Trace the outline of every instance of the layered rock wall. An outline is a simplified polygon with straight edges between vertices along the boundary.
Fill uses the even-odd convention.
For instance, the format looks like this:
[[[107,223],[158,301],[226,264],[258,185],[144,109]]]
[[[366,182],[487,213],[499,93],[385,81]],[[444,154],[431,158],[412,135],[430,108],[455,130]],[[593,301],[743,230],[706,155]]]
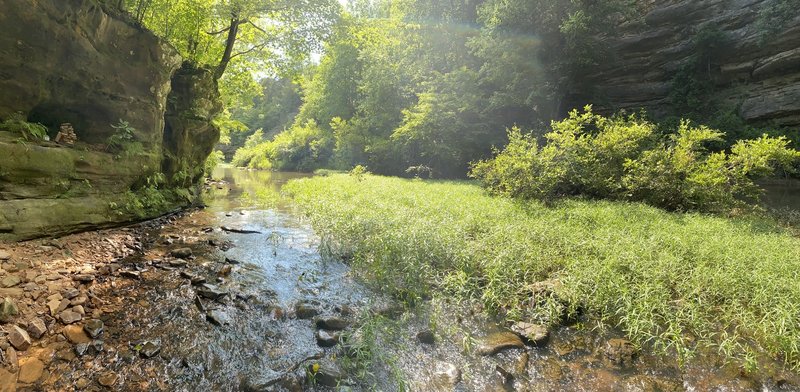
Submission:
[[[795,9],[796,14],[776,34],[765,37],[764,27],[758,23],[759,12],[777,0],[661,0],[648,2],[644,16],[619,26],[618,37],[609,41],[612,49],[610,60],[593,71],[591,76],[593,96],[587,99],[597,103],[607,110],[644,108],[657,115],[671,114],[672,104],[670,97],[673,79],[680,68],[697,55],[696,38],[701,31],[714,30],[721,33],[721,49],[709,63],[708,76],[715,88],[712,97],[737,111],[742,118],[751,123],[770,123],[791,127],[800,126],[800,9]]]
[[[19,132],[0,130],[0,240],[16,240],[106,226],[160,214],[187,203],[186,198],[165,201],[146,211],[127,206],[136,191],[153,178],[165,178],[160,187],[191,187],[199,179],[198,170],[220,135],[210,121],[220,108],[216,83],[208,71],[185,65],[175,49],[149,32],[110,11],[108,5],[95,0],[0,0],[0,122],[16,116],[48,127],[50,140],[54,140],[61,123],[72,123],[78,140],[74,145],[27,139]],[[180,113],[194,113],[192,120],[180,129],[179,139],[164,133],[166,120],[182,116],[168,111],[169,102],[180,103]],[[136,150],[124,151],[109,145],[109,137],[122,132],[111,125],[127,122]],[[184,76],[187,71],[194,76],[189,80]],[[201,106],[195,112],[191,105]]]

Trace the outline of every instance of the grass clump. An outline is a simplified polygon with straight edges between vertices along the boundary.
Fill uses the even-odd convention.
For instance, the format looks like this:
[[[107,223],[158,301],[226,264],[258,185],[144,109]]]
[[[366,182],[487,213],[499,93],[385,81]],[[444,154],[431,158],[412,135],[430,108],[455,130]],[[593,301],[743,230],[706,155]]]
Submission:
[[[671,213],[639,203],[603,201],[564,200],[548,207],[538,201],[521,201],[488,195],[478,185],[466,182],[441,182],[337,174],[293,181],[284,187],[323,239],[323,250],[351,261],[354,267],[370,283],[412,303],[440,289],[457,298],[477,300],[506,318],[557,322],[564,312],[574,314],[579,308],[603,324],[620,327],[634,342],[686,357],[699,349],[715,348],[730,358],[750,358],[761,349],[797,368],[800,364],[800,285],[800,240],[769,219],[751,215],[734,219],[690,213]],[[554,295],[540,296],[543,281],[559,282],[550,286]]]

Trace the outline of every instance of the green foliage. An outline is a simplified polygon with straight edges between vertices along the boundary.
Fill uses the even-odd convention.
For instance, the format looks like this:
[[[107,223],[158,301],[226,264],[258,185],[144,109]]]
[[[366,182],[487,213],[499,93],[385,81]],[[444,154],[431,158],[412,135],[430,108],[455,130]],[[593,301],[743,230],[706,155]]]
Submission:
[[[1,122],[0,123],[0,131],[2,131],[20,134],[24,141],[43,140],[47,139],[48,135],[48,129],[43,124],[28,122],[20,112],[16,114],[12,115],[7,119]]]
[[[118,159],[122,157],[131,157],[144,154],[145,152],[143,144],[137,140],[135,135],[136,131],[127,121],[120,119],[117,124],[112,124],[111,127],[116,131],[106,139],[106,150],[115,154]]]
[[[319,168],[321,164],[329,159],[332,149],[332,141],[313,120],[301,125],[296,124],[287,131],[277,135],[270,141],[263,142],[263,132],[259,130],[247,140],[244,147],[237,151],[233,159],[233,164],[237,166],[268,170],[287,171],[296,170],[309,172]]]
[[[751,352],[762,350],[796,368],[800,365],[800,326],[796,321],[800,292],[795,278],[800,272],[800,241],[769,219],[751,216],[733,219],[697,214],[670,213],[638,203],[568,200],[547,208],[537,201],[518,201],[488,196],[480,187],[470,183],[409,180],[366,175],[362,180],[344,174],[293,181],[283,188],[309,217],[316,232],[322,236],[324,251],[346,258],[366,283],[411,301],[443,290],[455,301],[476,300],[509,319],[558,323],[564,314],[582,308],[590,318],[621,329],[635,342],[659,352],[686,356],[706,348],[718,349],[724,356],[746,359]],[[541,282],[548,282],[550,295],[541,295]],[[757,149],[769,150],[776,147],[764,145]],[[694,135],[695,140],[709,135]]]
[[[547,143],[541,147],[533,137],[524,135],[516,128],[509,132],[510,144],[493,159],[474,164],[472,173],[493,193],[549,201],[567,196],[582,195],[597,198],[643,201],[654,206],[674,210],[724,212],[741,205],[744,200],[754,200],[761,193],[753,179],[773,176],[776,170],[791,171],[800,157],[800,152],[789,148],[789,141],[783,137],[773,138],[766,135],[754,140],[736,142],[730,152],[709,152],[707,146],[713,143],[722,144],[724,134],[703,126],[695,127],[686,121],[681,123],[678,133],[665,140],[659,137],[655,125],[636,116],[608,118],[594,114],[588,106],[583,113],[573,110],[567,119],[552,124],[553,131],[544,136]]]
[[[766,44],[771,39],[780,33],[784,31],[789,24],[797,15],[797,11],[800,6],[800,1],[796,0],[772,0],[767,1],[760,5],[758,12],[758,18],[756,22],[756,27],[760,33],[760,40],[762,44]]]
[[[209,178],[212,176],[213,172],[218,165],[224,162],[224,154],[218,150],[214,150],[209,156],[206,160],[204,164],[204,173],[205,177]]]

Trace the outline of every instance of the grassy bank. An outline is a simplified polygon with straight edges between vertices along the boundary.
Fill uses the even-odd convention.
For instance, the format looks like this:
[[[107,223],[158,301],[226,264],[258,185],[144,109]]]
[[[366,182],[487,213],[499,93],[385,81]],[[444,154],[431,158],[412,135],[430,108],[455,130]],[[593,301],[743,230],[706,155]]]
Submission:
[[[536,202],[520,202],[488,196],[479,186],[463,182],[429,182],[372,176],[335,175],[293,181],[284,188],[311,220],[329,252],[348,258],[367,281],[410,301],[440,290],[457,297],[477,299],[510,319],[534,319],[555,322],[557,312],[583,309],[594,319],[623,329],[636,343],[687,356],[700,346],[719,350],[726,356],[746,359],[752,366],[761,351],[797,367],[800,361],[800,241],[768,219],[749,218],[733,219],[695,214],[670,213],[640,204],[571,200],[549,208]],[[552,294],[535,283],[557,279]]]

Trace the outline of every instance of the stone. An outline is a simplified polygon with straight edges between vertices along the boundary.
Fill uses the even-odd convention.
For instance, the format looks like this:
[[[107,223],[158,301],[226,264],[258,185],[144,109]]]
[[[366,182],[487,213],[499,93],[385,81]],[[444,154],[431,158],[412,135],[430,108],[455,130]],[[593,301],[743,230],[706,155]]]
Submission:
[[[18,350],[23,351],[27,350],[31,345],[31,339],[29,335],[26,331],[15,325],[9,328],[8,340],[11,345]]]
[[[206,314],[206,319],[213,324],[219,326],[223,326],[231,323],[230,317],[226,313],[219,310],[212,310]]]
[[[193,253],[192,249],[190,248],[179,248],[171,251],[170,254],[173,257],[181,259],[187,259],[192,257]]]
[[[319,310],[314,307],[313,305],[305,303],[300,303],[295,306],[295,314],[298,319],[311,319],[319,314]]]
[[[91,382],[88,378],[84,377],[79,378],[75,383],[75,387],[80,390],[84,389],[89,386]]]
[[[333,316],[325,316],[323,317],[318,317],[315,321],[316,328],[321,329],[336,331],[344,330],[349,326],[349,322],[341,317]]]
[[[102,320],[96,319],[91,319],[84,324],[83,329],[91,338],[96,339],[104,330],[104,324]]]
[[[332,347],[338,344],[340,338],[339,334],[335,332],[331,332],[324,330],[316,330],[315,336],[317,343],[320,347]]]
[[[62,298],[70,299],[70,300],[80,295],[80,291],[78,289],[74,288],[70,287],[72,288],[67,288],[62,294]]]
[[[69,325],[63,328],[63,335],[66,337],[68,341],[74,344],[87,343],[91,341],[90,337],[87,335],[82,327],[78,325]]]
[[[120,276],[124,277],[137,280],[141,278],[141,273],[137,271],[129,270],[124,270],[120,272]]]
[[[544,326],[536,324],[523,322],[518,322],[512,325],[511,329],[525,340],[537,345],[544,343],[549,338],[549,330]]]
[[[24,293],[23,289],[19,288],[0,288],[0,298],[3,298],[7,297],[12,298],[17,298],[21,297],[25,294]]]
[[[87,354],[90,346],[89,343],[79,343],[75,345],[75,353],[78,357],[82,357]]]
[[[155,340],[153,341],[147,341],[142,344],[139,352],[142,357],[147,358],[151,358],[159,354],[161,350],[161,344],[160,340]]]
[[[28,321],[27,330],[34,339],[39,339],[47,332],[47,328],[45,322],[40,318],[34,318]]]
[[[439,390],[453,390],[453,387],[461,381],[462,374],[459,368],[453,364],[445,362],[437,362],[434,366],[432,381],[433,385]]]
[[[37,358],[33,357],[28,357],[20,360],[20,368],[18,376],[18,382],[27,384],[36,382],[42,376],[44,369],[44,363]]]
[[[73,306],[71,310],[76,313],[77,313],[82,316],[82,317],[86,315],[85,309],[84,309],[82,305],[75,305],[77,306]]]
[[[95,280],[95,276],[91,274],[76,274],[78,275],[73,275],[72,278],[73,280],[84,284],[93,282]]]
[[[116,384],[117,380],[118,380],[118,376],[116,373],[110,372],[103,372],[98,378],[98,383],[103,386],[109,388]]]
[[[325,361],[309,365],[307,374],[310,382],[320,385],[335,388],[344,383],[347,377],[340,367],[329,361]]]
[[[17,378],[17,374],[6,369],[0,366],[0,392],[16,392]]]
[[[217,275],[220,276],[226,277],[230,275],[232,271],[232,265],[225,265],[218,271]]]
[[[19,285],[22,281],[20,277],[16,275],[8,275],[0,279],[0,287],[5,288],[10,288]]]
[[[479,340],[476,350],[477,354],[484,356],[489,356],[508,349],[524,349],[525,345],[518,335],[512,332],[498,332],[489,335]]]
[[[226,257],[225,260],[225,262],[229,264],[236,265],[241,264],[241,262],[235,259],[230,258]]]
[[[0,322],[6,323],[10,321],[19,314],[19,310],[15,302],[10,298],[4,298],[2,302],[0,302]]]
[[[629,340],[616,338],[614,339],[610,339],[606,344],[603,352],[605,361],[614,366],[626,367],[631,366],[638,353],[638,351],[634,345]]]
[[[435,344],[436,340],[435,334],[430,330],[425,330],[418,332],[416,336],[417,340],[421,343],[431,345]]]
[[[5,351],[5,362],[8,367],[13,370],[17,370],[19,366],[17,351],[13,347],[9,345]]]
[[[5,261],[9,260],[11,256],[9,252],[5,250],[0,250],[0,261]]]
[[[229,293],[220,290],[217,286],[210,284],[201,284],[197,290],[198,295],[204,298],[212,300],[219,300],[226,296]]]
[[[77,322],[81,320],[82,319],[82,315],[80,313],[69,310],[66,310],[60,313],[59,312],[58,318],[65,324],[72,324]]]

